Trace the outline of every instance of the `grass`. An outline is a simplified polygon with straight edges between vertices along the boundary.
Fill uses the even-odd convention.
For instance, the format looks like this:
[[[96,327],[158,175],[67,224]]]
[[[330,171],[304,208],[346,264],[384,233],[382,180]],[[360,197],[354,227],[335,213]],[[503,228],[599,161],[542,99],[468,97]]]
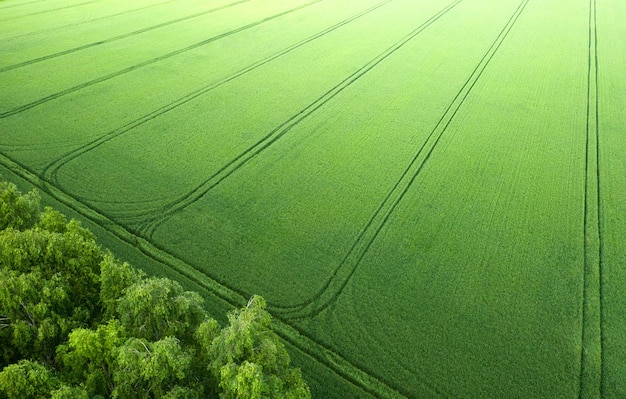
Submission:
[[[601,203],[600,208],[601,245],[602,315],[604,321],[602,333],[602,344],[604,356],[603,369],[603,393],[605,397],[616,398],[626,392],[626,384],[623,377],[626,360],[626,332],[623,321],[623,315],[626,303],[622,294],[626,276],[623,265],[626,264],[626,250],[624,244],[624,239],[626,232],[626,210],[621,189],[626,182],[626,165],[623,158],[623,152],[626,147],[626,140],[618,120],[623,119],[626,105],[624,96],[625,82],[618,78],[618,70],[624,66],[623,52],[625,43],[598,40],[598,110],[600,117],[598,121],[599,157],[602,166],[599,173]],[[626,10],[623,4],[615,4],[613,9],[609,10],[597,4],[597,35],[599,39],[610,36],[626,34],[623,24],[618,23],[618,19]],[[608,114],[612,117],[602,117]]]
[[[409,1],[249,0],[108,2],[71,0],[35,1],[7,0],[0,3],[0,163],[9,177],[42,188],[50,201],[67,206],[94,227],[103,242],[151,273],[171,276],[202,292],[218,313],[256,293],[266,297],[278,327],[319,397],[474,397],[617,398],[625,395],[626,333],[623,314],[626,211],[620,187],[624,187],[623,78],[625,47],[613,38],[624,36],[625,7],[615,3],[509,0],[487,5],[476,0]]]

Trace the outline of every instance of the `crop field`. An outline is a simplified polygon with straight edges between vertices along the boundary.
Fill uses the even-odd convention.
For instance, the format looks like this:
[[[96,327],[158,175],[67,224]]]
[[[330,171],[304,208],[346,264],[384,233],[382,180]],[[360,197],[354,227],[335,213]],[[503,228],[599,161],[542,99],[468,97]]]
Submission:
[[[252,294],[264,295],[278,330],[317,398],[626,398],[626,1],[615,0],[1,0],[0,5],[0,171],[5,179],[41,190],[47,204],[64,207],[83,220],[118,255],[153,273],[171,275],[203,294],[214,310],[243,305]]]

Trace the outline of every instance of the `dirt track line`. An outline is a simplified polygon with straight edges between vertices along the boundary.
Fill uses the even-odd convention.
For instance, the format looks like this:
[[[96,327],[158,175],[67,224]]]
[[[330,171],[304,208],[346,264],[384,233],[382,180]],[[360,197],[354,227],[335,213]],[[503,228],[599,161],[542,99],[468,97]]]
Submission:
[[[0,21],[0,22],[4,22],[32,16],[37,15],[49,13],[58,11],[71,8],[78,7],[98,2],[100,0],[91,0],[93,1],[89,1],[81,3],[71,5],[57,8],[53,9],[45,10],[32,13],[9,18],[1,20]]]
[[[456,0],[449,5],[364,65],[344,79],[313,102],[292,116],[261,139],[234,158],[194,189],[167,206],[162,212],[154,215],[143,224],[141,231],[150,238],[155,230],[170,217],[186,208],[199,200],[211,190],[231,175],[240,169],[275,143],[288,133],[296,126],[314,113],[335,97],[385,60],[463,0]]]
[[[181,259],[177,258],[165,250],[136,235],[97,210],[83,203],[61,188],[47,182],[26,166],[4,154],[0,153],[0,165],[11,171],[40,190],[48,194],[57,201],[91,221],[122,241],[133,246],[146,256],[179,274],[235,308],[243,306],[247,303],[248,294],[233,289]],[[400,388],[393,386],[353,364],[332,350],[319,343],[293,327],[276,315],[272,315],[275,331],[284,339],[296,348],[311,357],[337,375],[375,397],[382,398],[407,398],[408,395],[400,393]]]
[[[370,218],[364,227],[346,255],[317,294],[301,304],[288,307],[273,307],[274,311],[287,319],[297,319],[315,316],[325,309],[336,300],[350,280],[360,263],[395,210],[417,178],[430,158],[440,140],[470,93],[476,84],[524,10],[530,0],[522,0],[512,16],[483,56],[450,104],[438,122],[393,187]]]
[[[34,31],[20,34],[13,36],[8,37],[0,38],[0,42],[3,42],[17,39],[22,37],[40,35],[45,33],[49,33],[62,30],[73,27],[91,23],[103,20],[112,18],[131,13],[143,10],[160,6],[166,4],[171,3],[178,0],[167,0],[158,3],[154,3],[149,5],[138,8],[104,16],[92,19],[60,26],[54,27],[49,28],[38,31]],[[40,1],[46,1],[44,0],[37,0]]]
[[[58,185],[57,174],[62,167],[71,161],[118,137],[127,133],[139,126],[163,115],[211,91],[289,53],[290,52],[307,44],[366,15],[394,0],[385,0],[377,4],[296,43],[291,45],[228,76],[190,93],[179,99],[141,117],[86,144],[67,153],[45,167],[42,173],[44,179]],[[162,209],[163,208],[146,210],[133,216],[140,219]],[[128,223],[133,221],[129,219],[124,220]],[[88,202],[85,198],[80,198]]]
[[[235,2],[211,9],[151,26],[131,32],[80,46],[44,56],[0,68],[0,73],[16,69],[44,61],[56,58],[91,48],[127,38],[154,30],[202,16],[225,9],[244,3],[251,1],[252,0],[240,0]]]
[[[603,356],[604,352],[603,299],[602,228],[600,170],[598,70],[598,50],[596,0],[589,0],[589,31],[588,74],[585,163],[584,243],[584,265],[582,303],[581,363],[579,399],[598,398],[605,398],[606,388]]]
[[[18,107],[0,114],[0,118],[5,118],[25,111],[50,101],[83,89],[109,80],[144,67],[187,52],[224,38],[289,14],[303,9],[307,7],[326,0],[314,0],[299,6],[265,18],[238,28],[212,37],[186,47],[123,69],[100,77],[92,80],[47,96],[33,102]]]

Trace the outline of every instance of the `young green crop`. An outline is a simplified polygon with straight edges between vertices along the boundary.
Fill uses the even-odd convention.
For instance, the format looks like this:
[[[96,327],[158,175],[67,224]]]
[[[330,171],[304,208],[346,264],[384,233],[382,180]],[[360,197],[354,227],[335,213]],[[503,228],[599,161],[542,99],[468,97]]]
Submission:
[[[54,3],[8,0],[0,10],[0,91],[0,162],[100,226],[102,234],[145,261],[148,269],[182,279],[204,289],[217,307],[238,306],[253,293],[262,293],[294,355],[313,379],[313,392],[325,397],[624,397],[625,331],[621,321],[625,228],[623,195],[624,175],[622,127],[624,51],[619,41],[626,9],[616,2],[510,0],[486,3],[476,0],[261,1],[159,1],[88,3],[60,0]],[[239,370],[252,379],[257,370],[246,366]]]

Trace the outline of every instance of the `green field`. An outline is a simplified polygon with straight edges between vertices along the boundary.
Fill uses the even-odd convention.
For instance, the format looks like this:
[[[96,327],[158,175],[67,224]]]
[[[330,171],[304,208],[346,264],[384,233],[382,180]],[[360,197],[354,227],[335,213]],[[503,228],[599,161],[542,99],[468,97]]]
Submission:
[[[38,187],[48,204],[65,209],[95,231],[101,243],[148,272],[171,276],[201,293],[216,312],[243,305],[253,293],[265,296],[279,332],[318,398],[625,398],[626,390],[626,3],[616,0],[5,0],[0,1],[0,174],[25,188]]]

